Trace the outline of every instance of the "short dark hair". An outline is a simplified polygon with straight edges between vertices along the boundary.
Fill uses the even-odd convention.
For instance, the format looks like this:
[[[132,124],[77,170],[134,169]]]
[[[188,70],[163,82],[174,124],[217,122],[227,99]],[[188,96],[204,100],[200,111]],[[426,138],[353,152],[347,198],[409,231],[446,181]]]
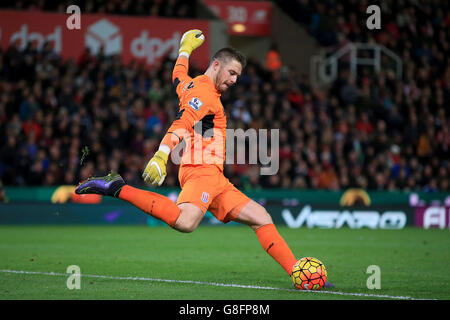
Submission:
[[[246,57],[240,52],[237,50],[231,47],[226,47],[221,49],[215,53],[211,60],[211,64],[214,60],[218,60],[222,62],[226,62],[226,63],[233,59],[237,61],[241,64],[242,68],[243,69],[244,69],[247,63]]]

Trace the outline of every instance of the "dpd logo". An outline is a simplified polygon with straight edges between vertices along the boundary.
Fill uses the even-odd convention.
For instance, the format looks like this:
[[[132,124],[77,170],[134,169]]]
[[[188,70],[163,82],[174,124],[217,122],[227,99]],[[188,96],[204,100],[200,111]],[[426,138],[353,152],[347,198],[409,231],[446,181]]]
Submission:
[[[109,55],[118,54],[122,52],[122,36],[118,27],[106,19],[102,19],[88,27],[85,37],[85,45],[90,49],[93,54],[97,54],[102,46],[104,47],[104,51],[105,55]]]

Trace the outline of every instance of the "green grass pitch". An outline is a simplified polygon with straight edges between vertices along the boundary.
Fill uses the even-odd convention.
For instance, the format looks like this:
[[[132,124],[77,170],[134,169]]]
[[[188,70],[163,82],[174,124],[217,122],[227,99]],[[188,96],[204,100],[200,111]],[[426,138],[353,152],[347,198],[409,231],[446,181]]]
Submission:
[[[327,268],[329,281],[335,284],[335,288],[325,288],[318,293],[292,290],[290,279],[279,265],[261,248],[254,232],[246,226],[201,226],[191,234],[181,234],[167,227],[130,226],[8,226],[2,225],[0,229],[0,299],[134,299],[157,300],[232,300],[236,299],[253,300],[344,299],[450,299],[449,275],[450,255],[450,239],[448,230],[426,230],[411,228],[402,230],[300,229],[278,228],[298,258],[309,256],[320,258]],[[68,277],[66,270],[69,265],[78,265],[81,270],[81,290],[69,290],[66,285]],[[369,265],[378,265],[381,271],[381,289],[368,290],[366,283],[370,274],[366,273]]]

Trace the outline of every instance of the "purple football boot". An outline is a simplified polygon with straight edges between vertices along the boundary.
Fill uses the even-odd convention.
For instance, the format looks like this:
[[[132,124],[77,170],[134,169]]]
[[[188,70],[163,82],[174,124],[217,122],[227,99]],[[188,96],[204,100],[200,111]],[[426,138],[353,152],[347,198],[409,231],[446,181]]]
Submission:
[[[75,191],[76,194],[98,194],[106,196],[117,197],[125,183],[122,177],[117,173],[111,173],[106,176],[100,177],[91,177],[86,180],[82,181],[78,186]]]

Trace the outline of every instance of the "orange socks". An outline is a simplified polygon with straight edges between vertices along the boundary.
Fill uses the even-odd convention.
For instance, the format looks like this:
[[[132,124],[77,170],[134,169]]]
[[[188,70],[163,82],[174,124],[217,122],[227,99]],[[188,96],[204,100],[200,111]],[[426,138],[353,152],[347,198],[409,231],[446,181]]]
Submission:
[[[262,246],[266,252],[282,266],[289,276],[291,275],[292,267],[297,261],[291,250],[285,241],[278,232],[274,224],[267,224],[257,229],[255,232]]]
[[[153,192],[148,191],[135,188],[125,184],[120,192],[118,198],[127,201],[141,210],[154,217],[167,223],[167,224],[173,228],[180,214],[180,210],[178,207],[173,201],[166,197]]]
[[[125,184],[121,190],[118,198],[127,201],[141,210],[154,217],[165,222],[173,228],[180,214],[180,210],[174,202],[168,198],[153,192],[148,191],[135,188]],[[282,266],[286,273],[290,276],[293,266],[297,261],[291,250],[285,241],[278,232],[274,224],[267,224],[257,229],[255,232],[262,246],[267,253]]]

